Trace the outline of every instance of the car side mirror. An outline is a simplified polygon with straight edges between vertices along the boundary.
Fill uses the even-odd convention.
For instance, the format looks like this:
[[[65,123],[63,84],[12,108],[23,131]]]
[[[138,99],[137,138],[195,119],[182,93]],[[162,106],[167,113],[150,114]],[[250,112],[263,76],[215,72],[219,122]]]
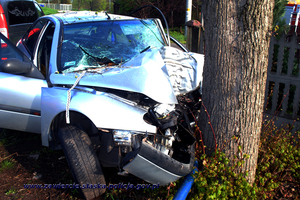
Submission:
[[[3,72],[18,75],[23,75],[28,74],[31,70],[32,66],[30,62],[24,62],[18,59],[14,58],[10,58],[10,59],[5,60],[1,62],[0,67],[0,71]]]

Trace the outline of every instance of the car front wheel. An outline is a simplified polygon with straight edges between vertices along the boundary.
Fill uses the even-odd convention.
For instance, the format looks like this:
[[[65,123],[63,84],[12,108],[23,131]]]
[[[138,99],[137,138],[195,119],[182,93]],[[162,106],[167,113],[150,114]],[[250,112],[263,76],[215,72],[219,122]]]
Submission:
[[[93,150],[91,141],[88,135],[84,131],[77,127],[72,125],[68,125],[60,129],[58,133],[58,137],[70,168],[72,172],[73,176],[75,180],[80,186],[79,190],[83,194],[86,199],[92,199],[99,196],[105,192],[105,188],[101,187],[105,184],[105,179],[101,167],[100,163],[94,150]]]

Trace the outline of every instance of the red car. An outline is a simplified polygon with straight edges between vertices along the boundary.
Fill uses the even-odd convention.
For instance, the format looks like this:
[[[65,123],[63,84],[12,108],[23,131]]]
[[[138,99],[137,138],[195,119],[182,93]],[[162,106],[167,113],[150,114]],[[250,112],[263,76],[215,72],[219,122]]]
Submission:
[[[22,37],[27,30],[32,24],[35,20],[44,15],[44,14],[41,8],[37,2],[32,0],[0,0],[0,32],[8,38],[15,44],[16,44],[18,40]]]

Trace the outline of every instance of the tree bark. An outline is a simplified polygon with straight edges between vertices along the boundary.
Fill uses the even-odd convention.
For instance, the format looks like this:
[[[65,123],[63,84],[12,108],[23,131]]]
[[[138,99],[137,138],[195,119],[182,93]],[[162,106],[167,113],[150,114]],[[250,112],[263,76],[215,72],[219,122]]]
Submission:
[[[82,0],[78,0],[78,11],[80,11],[81,5]]]
[[[243,171],[247,170],[250,174],[247,178],[250,183],[254,183],[257,162],[258,150],[261,130],[267,69],[270,37],[271,37],[272,14],[274,5],[274,0],[203,0],[203,9],[206,48],[203,78],[203,94],[202,98],[206,111],[201,109],[199,126],[203,136],[203,140],[208,154],[215,150],[215,138],[217,142],[217,148],[223,149],[227,156],[232,160],[238,150],[238,146],[242,145],[242,153],[251,156],[244,164]],[[212,125],[216,138],[213,137]],[[210,115],[210,125],[207,113]],[[232,139],[235,135],[237,139]]]

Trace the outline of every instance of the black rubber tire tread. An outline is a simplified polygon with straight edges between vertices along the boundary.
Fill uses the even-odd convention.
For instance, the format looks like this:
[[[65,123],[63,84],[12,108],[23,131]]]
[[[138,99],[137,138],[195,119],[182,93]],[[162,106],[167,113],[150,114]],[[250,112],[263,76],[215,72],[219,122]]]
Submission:
[[[93,150],[89,136],[82,130],[72,125],[68,125],[59,130],[58,135],[61,145],[74,178],[76,182],[81,186],[84,184],[105,184],[105,180],[100,163],[94,150]],[[99,196],[104,193],[106,189],[98,188],[99,187],[92,189],[88,188],[84,189],[79,189],[86,199],[93,199]]]

